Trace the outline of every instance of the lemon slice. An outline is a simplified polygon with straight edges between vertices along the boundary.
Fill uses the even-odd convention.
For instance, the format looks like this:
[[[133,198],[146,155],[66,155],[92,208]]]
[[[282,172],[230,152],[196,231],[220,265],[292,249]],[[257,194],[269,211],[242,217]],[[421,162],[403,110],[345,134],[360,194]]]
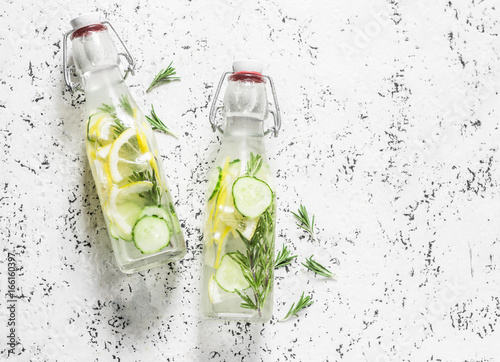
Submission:
[[[110,175],[108,163],[97,160],[95,160],[94,163],[97,178],[99,182],[98,184],[102,189],[103,194],[107,194],[107,192],[111,189],[112,185],[111,175]]]
[[[116,227],[118,235],[123,239],[128,241],[132,240],[132,229],[145,207],[150,205],[149,201],[140,194],[142,194],[151,191],[153,184],[147,181],[141,181],[128,184],[120,188],[116,187],[111,190],[110,203],[110,211],[109,215]]]
[[[108,144],[108,145],[101,147],[98,148],[96,153],[97,157],[101,159],[105,159],[108,155],[112,146],[112,144]]]
[[[100,123],[99,121],[99,126],[97,130],[96,129],[97,137],[100,143],[104,144],[108,143],[112,141],[116,138],[115,134],[116,128],[116,124],[114,120],[110,117],[105,117]]]
[[[95,141],[98,137],[98,130],[100,126],[101,121],[106,118],[105,116],[97,117],[97,114],[94,114],[89,117],[89,119],[87,123],[87,137],[89,141]]]
[[[95,142],[87,142],[86,148],[87,150],[87,154],[91,163],[92,162],[96,159],[96,153]]]
[[[153,157],[150,152],[143,153],[140,148],[136,129],[133,128],[129,128],[120,135],[113,143],[109,153],[109,166],[112,179],[117,184],[130,176],[135,172],[141,172],[148,168],[150,161]]]
[[[245,228],[241,234],[247,239],[250,240],[254,234],[257,226],[257,222],[258,218],[252,218],[254,219],[249,219],[243,224],[245,224]]]
[[[148,145],[147,137],[146,135],[142,130],[138,129],[137,132],[137,138],[139,147],[141,151],[145,154],[151,154]],[[160,176],[158,166],[155,160],[155,157],[150,157],[149,161],[150,165],[157,177],[157,179],[162,179]],[[155,153],[156,157],[158,157],[158,153],[155,149]],[[165,187],[166,189],[166,185],[162,185]]]
[[[139,129],[137,131],[137,137],[138,143],[140,150],[144,153],[149,152],[147,138],[144,132]]]

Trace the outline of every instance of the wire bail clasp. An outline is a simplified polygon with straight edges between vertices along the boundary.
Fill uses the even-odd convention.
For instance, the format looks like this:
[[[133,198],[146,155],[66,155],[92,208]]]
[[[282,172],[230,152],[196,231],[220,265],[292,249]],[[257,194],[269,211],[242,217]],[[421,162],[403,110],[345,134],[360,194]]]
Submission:
[[[72,75],[75,76],[76,68],[74,64],[68,66],[69,62],[68,53],[68,39],[74,31],[78,29],[72,29],[64,34],[63,39],[63,59],[64,79],[66,84],[70,89],[73,93],[76,89],[83,92],[80,82],[73,82]],[[135,69],[136,63],[129,50],[120,36],[109,20],[105,20],[100,23],[103,24],[107,24],[112,30],[118,39],[123,48],[126,53],[120,52],[117,55],[122,56],[127,60],[128,65],[124,73],[124,79],[126,79],[129,73],[135,76]]]
[[[223,109],[223,106],[217,106],[219,96],[221,89],[226,77],[235,73],[231,72],[225,72],[221,77],[215,92],[209,115],[209,119],[213,132],[219,131],[222,135],[224,133],[222,127],[221,123],[217,119],[217,114],[219,110]],[[274,126],[264,132],[264,134],[273,133],[274,137],[277,137],[281,126],[281,116],[277,96],[275,89],[274,83],[271,77],[266,75],[261,75],[269,81],[269,83],[273,97],[274,107],[270,102],[269,105],[271,106],[268,111],[273,117],[274,121]]]

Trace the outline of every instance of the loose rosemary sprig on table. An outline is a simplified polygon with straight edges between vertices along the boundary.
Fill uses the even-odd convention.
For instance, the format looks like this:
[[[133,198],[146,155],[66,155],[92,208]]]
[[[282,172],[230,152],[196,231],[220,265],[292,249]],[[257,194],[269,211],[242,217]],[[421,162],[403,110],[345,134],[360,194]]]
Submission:
[[[146,91],[146,93],[148,92],[155,87],[161,84],[166,83],[167,83],[173,80],[180,79],[180,77],[174,77],[172,76],[176,74],[176,69],[171,66],[173,62],[171,62],[167,68],[163,70],[162,70],[157,74],[152,82]]]
[[[147,116],[146,117],[146,118],[151,125],[154,131],[155,130],[160,130],[164,132],[172,135],[177,138],[177,135],[170,130],[159,118],[156,114],[153,105],[151,107],[151,117]]]
[[[297,255],[290,256],[291,252],[286,246],[287,245],[283,244],[282,250],[277,254],[275,262],[275,268],[277,268],[288,265],[293,261],[293,259],[297,258]]]
[[[255,174],[259,171],[262,166],[262,162],[263,162],[262,158],[260,154],[254,155],[251,151],[250,155],[250,159],[247,163],[247,175],[250,176],[255,176]]]
[[[297,226],[298,226],[308,232],[311,236],[313,240],[315,240],[314,231],[314,219],[315,217],[313,213],[312,215],[312,219],[310,219],[308,212],[306,208],[306,207],[301,204],[298,210],[298,213],[291,211],[297,221],[298,221]]]
[[[285,320],[291,316],[294,315],[298,317],[298,312],[314,303],[315,302],[311,300],[311,296],[307,295],[309,296],[304,297],[304,292],[303,292],[298,302],[297,303],[293,303],[290,309],[286,315],[281,321]]]
[[[325,277],[333,277],[334,275],[332,272],[322,265],[317,262],[317,261],[313,260],[314,255],[312,255],[308,258],[306,258],[306,263],[302,263],[302,265],[306,267],[308,269],[316,273]]]
[[[244,276],[250,286],[250,294],[245,294],[238,290],[235,291],[242,299],[241,307],[244,308],[257,310],[260,317],[262,314],[262,310],[272,289],[274,272],[275,261],[273,257],[274,251],[273,235],[274,233],[274,204],[270,204],[272,205],[261,215],[257,224],[256,229],[250,241],[237,230],[237,232],[247,248],[245,253],[238,251],[228,254],[241,268]]]

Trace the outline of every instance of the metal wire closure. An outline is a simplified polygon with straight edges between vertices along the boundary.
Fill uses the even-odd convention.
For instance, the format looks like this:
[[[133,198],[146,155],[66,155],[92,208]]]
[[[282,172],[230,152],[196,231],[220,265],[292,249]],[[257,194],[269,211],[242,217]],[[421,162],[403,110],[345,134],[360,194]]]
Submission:
[[[233,74],[233,72],[225,72],[221,77],[217,87],[211,107],[209,115],[209,119],[213,132],[218,131],[223,134],[223,130],[220,123],[216,120],[217,112],[224,107],[222,106],[217,106],[218,99],[222,86],[227,75]],[[271,92],[273,96],[274,108],[273,110],[272,105],[273,104],[269,103],[270,107],[269,112],[273,117],[275,126],[265,131],[265,134],[272,132],[275,137],[277,137],[281,126],[281,118],[279,106],[277,97],[273,81],[271,77],[266,75],[261,76],[269,80],[269,84],[271,88]]]
[[[113,26],[108,20],[105,20],[101,23],[106,24],[108,24],[111,28],[117,37],[120,42],[126,53],[119,53],[119,55],[124,56],[128,63],[128,66],[126,70],[125,69],[124,79],[126,79],[129,73],[133,76],[135,75],[135,68],[136,64],[135,61],[130,52],[121,38],[118,33]]]
[[[224,133],[221,127],[218,123],[215,117],[218,111],[218,110],[224,108],[221,106],[216,106],[218,98],[222,85],[223,84],[225,79],[228,74],[232,74],[234,72],[225,72],[222,76],[217,87],[211,107],[209,115],[209,120],[211,124],[212,130],[214,132],[218,129],[220,133]]]
[[[277,97],[274,85],[274,83],[271,77],[266,75],[263,75],[264,78],[268,79],[273,97],[274,105],[274,109],[270,108],[269,112],[272,114],[274,121],[274,127],[266,131],[266,134],[272,131],[274,135],[274,137],[277,137],[280,129],[281,127],[281,118],[279,106]]]
[[[71,31],[66,32],[63,37],[63,61],[64,77],[66,85],[69,87],[72,92],[76,89],[82,91],[83,93],[83,89],[80,86],[80,82],[74,83],[73,82],[71,78],[71,74],[74,73],[75,69],[75,65],[73,64],[69,67],[67,66],[68,62],[67,51],[67,41],[68,37],[72,34],[74,30],[69,30]]]
[[[64,76],[65,82],[72,92],[76,91],[74,90],[84,91],[81,87],[80,82],[73,82],[71,77],[75,72],[75,65],[68,66],[68,37],[77,29],[73,29],[65,33],[63,37],[63,60]],[[114,27],[108,20],[104,20],[101,24],[107,24],[113,31],[116,36],[120,42],[126,53],[118,53],[119,55],[124,57],[128,62],[128,66],[124,74],[124,79],[126,79],[129,73],[135,76],[135,69],[136,63],[130,52]]]

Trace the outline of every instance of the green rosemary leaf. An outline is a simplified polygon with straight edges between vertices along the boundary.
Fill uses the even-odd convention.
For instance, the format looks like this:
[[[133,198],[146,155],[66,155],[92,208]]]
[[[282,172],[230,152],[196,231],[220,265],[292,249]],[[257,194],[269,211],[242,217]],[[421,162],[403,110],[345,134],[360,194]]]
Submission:
[[[122,95],[120,98],[120,104],[122,108],[126,113],[127,114],[133,117],[134,115],[134,111],[132,106],[127,96],[126,95]]]
[[[170,202],[169,207],[171,214],[176,215],[176,213],[173,203],[171,203]]]
[[[114,123],[111,125],[111,129],[116,139],[116,137],[117,137],[127,129],[127,128],[118,117],[116,113],[116,109],[113,105],[105,104],[104,103],[97,109],[105,113],[108,113]],[[126,95],[121,98],[126,98]]]
[[[252,249],[251,242],[251,241],[246,238],[237,228],[236,230],[241,239],[245,245],[248,251]]]
[[[304,292],[303,292],[298,302],[297,303],[293,303],[291,307],[286,315],[281,321],[285,320],[294,314],[297,318],[298,316],[298,312],[314,303],[315,302],[311,300],[311,296],[308,296],[304,297]]]
[[[255,176],[255,174],[259,171],[262,166],[263,159],[262,159],[261,155],[254,155],[251,151],[250,155],[250,159],[247,163],[247,175],[250,176]]]
[[[241,303],[241,307],[243,308],[250,309],[254,309],[254,310],[258,309],[257,305],[254,302],[250,297],[245,294],[244,294],[237,290],[235,290],[238,295],[242,298],[243,302]]]
[[[241,267],[244,277],[248,282],[250,287],[247,291],[238,293],[242,299],[241,307],[256,310],[262,315],[262,310],[269,296],[272,289],[272,284],[275,263],[274,254],[274,202],[260,217],[253,235],[250,240],[243,236],[241,232],[237,230],[239,236],[245,245],[246,249],[245,254],[241,252],[231,253],[230,256]]]
[[[280,251],[276,257],[274,268],[277,268],[291,264],[292,260],[298,257],[297,256],[297,255],[290,256],[291,252],[286,246],[284,243],[281,251]]]
[[[173,80],[180,79],[180,77],[174,77],[175,74],[176,76],[176,69],[171,66],[173,62],[171,62],[166,69],[163,69],[157,74],[152,82],[146,91],[147,92],[148,92],[155,87],[161,84],[166,83],[167,83]]]
[[[316,273],[325,277],[331,277],[335,276],[332,272],[322,265],[317,262],[317,261],[313,260],[314,255],[312,255],[308,258],[306,258],[306,263],[302,263],[302,265],[306,267],[308,269]]]
[[[291,212],[294,216],[297,221],[298,221],[297,226],[298,226],[308,232],[311,236],[313,240],[315,240],[314,233],[314,214],[312,215],[312,219],[310,219],[308,212],[306,208],[306,207],[301,204],[298,210],[298,213]]]
[[[123,124],[118,118],[115,118],[113,122],[115,123],[111,126],[115,138],[117,137],[127,129]]]
[[[247,256],[246,256],[242,253],[240,251],[236,251],[236,252],[227,254],[233,259],[233,260],[239,264],[243,271],[244,273],[248,268],[249,270],[249,264]]]
[[[103,103],[100,108],[99,106],[98,109],[99,110],[105,113],[109,113],[110,114],[115,112],[116,110],[114,106],[112,105],[105,104]]]
[[[155,130],[160,130],[164,132],[172,135],[177,138],[177,135],[170,130],[159,118],[156,114],[153,105],[151,107],[151,117],[147,116],[146,117],[146,118],[151,125],[154,131]]]
[[[128,177],[130,182],[136,182],[147,181],[152,182],[153,186],[151,190],[141,195],[143,197],[149,200],[157,206],[161,206],[161,199],[162,191],[160,187],[156,178],[155,172],[145,171],[138,172],[134,171],[132,175]]]

